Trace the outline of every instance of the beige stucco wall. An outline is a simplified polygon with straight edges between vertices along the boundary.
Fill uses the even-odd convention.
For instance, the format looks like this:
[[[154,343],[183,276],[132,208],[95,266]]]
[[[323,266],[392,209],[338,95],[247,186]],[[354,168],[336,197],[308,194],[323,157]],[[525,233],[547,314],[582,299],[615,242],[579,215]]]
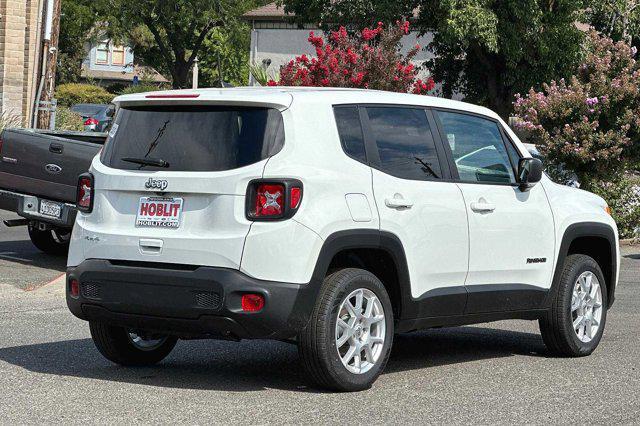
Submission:
[[[43,0],[0,0],[0,113],[13,116],[19,116],[24,124],[29,123],[32,111],[36,88],[36,68],[39,62],[40,29],[41,13]]]

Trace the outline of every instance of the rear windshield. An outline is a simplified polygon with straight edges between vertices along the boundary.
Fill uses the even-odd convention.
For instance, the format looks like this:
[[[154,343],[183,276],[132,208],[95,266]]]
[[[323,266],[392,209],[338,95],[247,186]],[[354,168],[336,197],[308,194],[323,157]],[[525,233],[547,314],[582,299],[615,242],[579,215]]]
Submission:
[[[78,104],[71,107],[72,111],[85,116],[91,116],[96,115],[102,111],[108,108],[108,105],[86,104]]]
[[[277,153],[285,142],[282,117],[278,110],[270,108],[200,106],[155,106],[151,107],[129,107],[120,109],[110,132],[102,156],[102,162],[108,166],[120,169],[131,170],[212,171],[228,170],[256,163]]]

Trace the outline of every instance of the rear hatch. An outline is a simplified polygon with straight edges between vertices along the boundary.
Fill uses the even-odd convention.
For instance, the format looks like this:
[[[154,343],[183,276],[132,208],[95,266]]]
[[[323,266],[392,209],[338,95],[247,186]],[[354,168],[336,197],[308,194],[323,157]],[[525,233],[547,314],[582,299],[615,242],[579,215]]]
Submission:
[[[100,160],[94,162],[92,169],[95,179],[95,193],[94,212],[81,218],[86,240],[96,242],[85,245],[85,258],[97,258],[228,267],[237,268],[240,263],[245,238],[252,223],[245,218],[245,194],[249,180],[261,177],[268,158],[280,150],[284,142],[284,129],[281,112],[275,108],[255,106],[173,105],[140,105],[120,107]]]
[[[26,129],[7,129],[2,134],[0,148],[0,188],[26,194],[35,195],[58,201],[75,202],[78,175],[87,171],[93,158],[98,152],[104,142],[106,135],[93,134],[90,138],[78,133],[50,132],[35,131]]]

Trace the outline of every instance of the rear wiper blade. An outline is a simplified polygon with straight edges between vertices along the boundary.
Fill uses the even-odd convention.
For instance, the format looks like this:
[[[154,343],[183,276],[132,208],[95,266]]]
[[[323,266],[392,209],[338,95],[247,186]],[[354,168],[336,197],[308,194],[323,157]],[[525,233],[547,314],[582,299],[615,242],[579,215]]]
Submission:
[[[123,161],[138,164],[142,166],[152,166],[164,168],[168,168],[170,164],[166,161],[161,159],[143,158],[124,157],[120,159]]]

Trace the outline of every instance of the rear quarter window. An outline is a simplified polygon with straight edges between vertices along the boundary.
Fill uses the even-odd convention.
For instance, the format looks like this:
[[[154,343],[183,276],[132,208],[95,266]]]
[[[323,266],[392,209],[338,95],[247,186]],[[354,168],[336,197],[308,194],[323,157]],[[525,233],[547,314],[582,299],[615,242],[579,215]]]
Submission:
[[[127,170],[213,171],[224,171],[249,165],[270,157],[280,151],[284,143],[284,131],[281,113],[276,109],[268,108],[204,106],[160,106],[124,107],[119,109],[102,156],[102,162],[109,167]],[[155,165],[141,164],[148,160],[155,161],[162,160],[165,164],[161,167]]]

